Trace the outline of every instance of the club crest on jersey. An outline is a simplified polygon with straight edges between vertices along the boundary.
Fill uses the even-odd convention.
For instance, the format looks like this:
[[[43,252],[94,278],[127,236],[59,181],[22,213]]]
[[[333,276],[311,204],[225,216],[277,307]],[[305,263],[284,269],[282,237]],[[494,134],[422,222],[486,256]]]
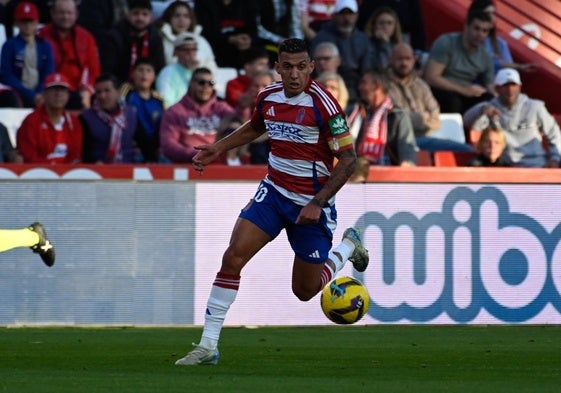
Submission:
[[[344,120],[342,115],[339,115],[327,121],[331,130],[332,135],[337,135],[342,134],[348,131],[348,127],[346,121]]]
[[[305,117],[306,111],[304,108],[301,108],[298,112],[296,119],[296,123],[299,124],[301,124]]]

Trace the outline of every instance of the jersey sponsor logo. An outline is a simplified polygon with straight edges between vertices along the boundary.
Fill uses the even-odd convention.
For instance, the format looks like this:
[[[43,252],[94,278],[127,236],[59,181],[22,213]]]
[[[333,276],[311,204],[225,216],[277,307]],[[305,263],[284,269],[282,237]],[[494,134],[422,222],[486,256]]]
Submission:
[[[267,110],[266,115],[271,117],[275,117],[275,113],[274,106],[272,106]]]
[[[328,121],[329,126],[333,135],[339,135],[344,133],[348,131],[348,127],[346,121],[344,120],[342,115],[338,115]]]
[[[267,122],[267,129],[270,137],[274,139],[285,140],[296,142],[305,143],[306,141],[305,136],[302,129],[293,125],[289,123]]]

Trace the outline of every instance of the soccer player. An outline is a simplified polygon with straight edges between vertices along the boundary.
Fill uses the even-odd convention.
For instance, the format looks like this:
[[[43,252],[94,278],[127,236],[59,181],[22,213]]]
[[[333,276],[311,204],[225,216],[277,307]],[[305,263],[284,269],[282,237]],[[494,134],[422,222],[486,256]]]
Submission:
[[[42,224],[37,221],[26,228],[20,229],[0,229],[0,253],[14,248],[23,247],[28,247],[32,249],[34,253],[38,253],[45,264],[50,267],[55,263],[55,250],[53,245],[47,237],[46,232]]]
[[[305,41],[291,38],[281,42],[275,69],[281,76],[281,82],[273,83],[259,93],[252,118],[228,136],[210,145],[197,146],[198,153],[193,159],[194,168],[200,172],[227,150],[250,142],[268,131],[271,147],[267,177],[261,182],[252,200],[241,212],[235,224],[229,245],[223,256],[222,265],[214,281],[208,301],[201,341],[189,354],[177,361],[177,365],[217,364],[219,356],[218,340],[228,310],[236,297],[240,282],[241,270],[258,251],[285,229],[291,246],[295,254],[292,275],[292,291],[302,301],[309,301],[332,279],[349,259],[357,271],[365,271],[369,261],[368,251],[362,245],[359,233],[352,227],[344,232],[342,243],[330,251],[336,222],[335,195],[353,173],[356,165],[356,155],[343,111],[331,94],[310,78],[314,65]]]

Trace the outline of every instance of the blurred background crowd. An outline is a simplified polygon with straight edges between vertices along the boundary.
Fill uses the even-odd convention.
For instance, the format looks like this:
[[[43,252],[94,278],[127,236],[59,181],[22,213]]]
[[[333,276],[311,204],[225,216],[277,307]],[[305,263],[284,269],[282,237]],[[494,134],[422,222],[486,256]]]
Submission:
[[[372,165],[416,166],[434,165],[452,158],[457,165],[484,166],[560,167],[561,134],[555,115],[549,112],[545,102],[522,92],[526,76],[539,72],[540,64],[514,60],[508,45],[497,29],[496,5],[493,0],[469,0],[462,29],[444,33],[428,43],[421,0],[205,0],[183,1],[118,0],[65,0],[37,1],[0,0],[0,107],[23,111],[26,115],[12,134],[8,125],[0,125],[0,163],[189,163],[196,152],[194,146],[223,138],[250,118],[258,91],[280,79],[274,69],[279,42],[292,36],[307,40],[315,67],[313,78],[325,86],[345,111],[361,166],[352,179],[364,182]],[[218,165],[267,164],[268,142],[266,137],[226,153]],[[448,127],[451,118],[458,127]]]

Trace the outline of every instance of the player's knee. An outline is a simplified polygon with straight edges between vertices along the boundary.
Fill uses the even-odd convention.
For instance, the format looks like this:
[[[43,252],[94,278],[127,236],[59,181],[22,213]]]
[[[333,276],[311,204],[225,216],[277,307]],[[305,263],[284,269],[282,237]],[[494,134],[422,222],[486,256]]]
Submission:
[[[296,297],[301,301],[308,301],[312,299],[317,293],[317,288],[309,287],[311,286],[303,285],[293,284],[292,289],[293,292]]]
[[[228,248],[225,252],[222,259],[222,266],[221,271],[226,272],[232,274],[239,274],[244,264],[243,258],[237,254],[233,249]]]

